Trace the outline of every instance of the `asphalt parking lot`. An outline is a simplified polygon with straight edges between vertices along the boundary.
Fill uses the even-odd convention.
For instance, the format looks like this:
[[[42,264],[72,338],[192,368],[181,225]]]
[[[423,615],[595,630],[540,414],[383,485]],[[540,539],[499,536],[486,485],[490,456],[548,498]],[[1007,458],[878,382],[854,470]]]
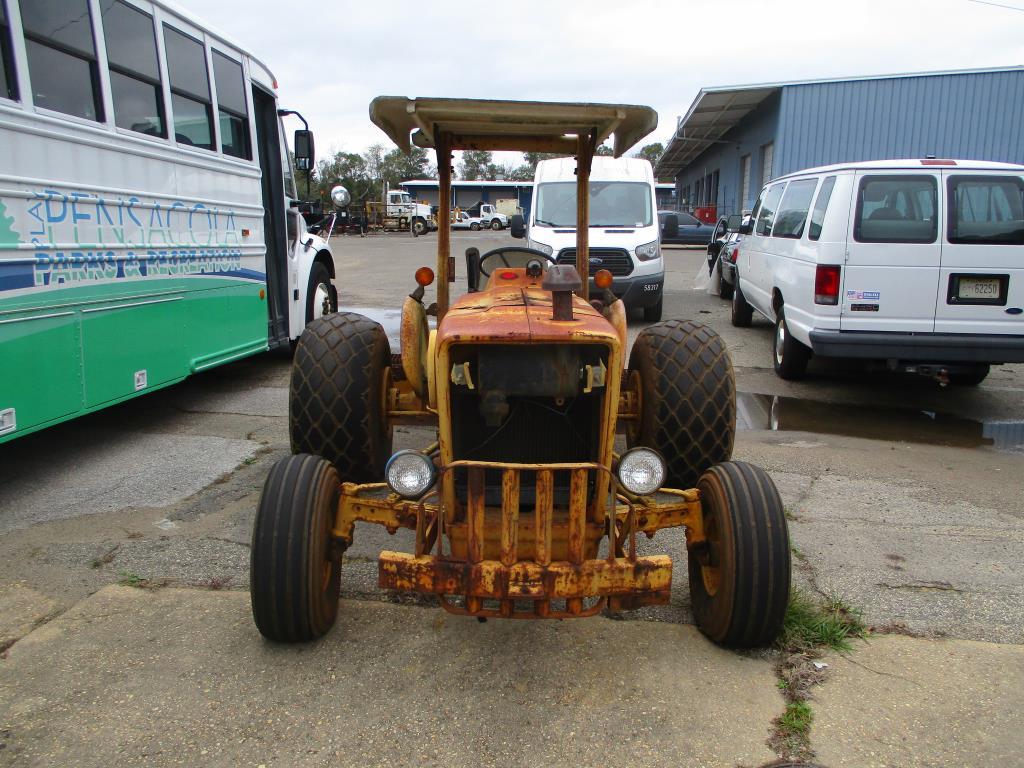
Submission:
[[[264,644],[250,621],[247,600],[249,541],[256,500],[271,463],[287,453],[288,356],[277,353],[244,360],[125,404],[0,447],[0,765],[106,765],[118,763],[229,765],[367,764],[428,765],[592,764],[609,760],[641,760],[648,765],[761,765],[777,756],[767,744],[771,721],[784,710],[770,654],[736,654],[713,647],[692,627],[685,567],[676,567],[671,604],[609,620],[476,623],[385,595],[376,586],[376,553],[409,543],[372,527],[359,527],[343,568],[340,624],[322,641],[304,649]],[[736,369],[741,420],[735,455],[768,468],[781,492],[790,522],[796,581],[807,593],[838,596],[877,631],[847,656],[828,659],[832,672],[815,693],[812,744],[821,765],[1003,765],[1024,755],[1019,716],[1024,659],[1024,366],[999,366],[979,388],[943,388],[928,380],[867,371],[860,366],[813,360],[805,381],[784,383],[771,371],[769,323],[738,330],[729,324],[729,304],[699,288],[702,250],[666,247],[665,317],[693,318],[711,325],[725,339]],[[418,266],[433,264],[437,236],[383,235],[334,239],[340,304],[392,322]],[[463,250],[510,244],[508,233],[453,233],[457,295],[465,286]],[[668,530],[643,546],[685,559],[681,537]],[[424,429],[399,428],[395,447],[420,447],[432,441]],[[631,338],[645,326],[634,317]]]

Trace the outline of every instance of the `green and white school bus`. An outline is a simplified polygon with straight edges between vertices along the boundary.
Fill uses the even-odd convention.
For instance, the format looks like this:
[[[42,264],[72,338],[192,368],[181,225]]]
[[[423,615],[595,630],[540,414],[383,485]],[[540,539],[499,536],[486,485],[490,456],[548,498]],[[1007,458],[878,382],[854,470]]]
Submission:
[[[163,0],[0,0],[0,438],[3,442],[181,380],[196,372],[292,341],[314,315],[335,309],[334,264],[326,241],[308,231],[298,211],[294,175],[278,112],[275,80],[267,67],[234,43]]]

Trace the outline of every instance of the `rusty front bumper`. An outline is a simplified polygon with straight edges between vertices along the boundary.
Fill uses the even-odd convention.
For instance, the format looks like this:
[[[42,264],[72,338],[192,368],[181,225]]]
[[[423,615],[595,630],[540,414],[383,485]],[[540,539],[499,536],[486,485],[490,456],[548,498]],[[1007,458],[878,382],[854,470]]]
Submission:
[[[393,533],[399,526],[416,530],[414,554],[382,551],[379,561],[379,585],[386,589],[438,595],[447,611],[474,615],[519,618],[557,618],[594,615],[605,607],[618,610],[668,602],[672,576],[672,561],[667,555],[636,556],[636,533],[651,535],[663,528],[685,525],[688,548],[704,540],[698,491],[663,489],[657,494],[668,501],[659,502],[654,498],[629,498],[616,485],[614,474],[596,463],[541,465],[457,461],[443,468],[442,473],[466,469],[467,495],[459,509],[445,509],[433,493],[418,503],[383,494],[383,486],[343,484],[334,536],[345,544],[350,544],[355,520],[383,523]],[[485,506],[484,473],[488,470],[502,471],[502,506]],[[612,487],[606,503],[587,496],[588,477],[591,473],[607,473]],[[520,511],[520,478],[523,472],[535,473],[536,503],[531,511]],[[555,472],[569,474],[568,505],[554,506]],[[598,553],[606,537],[605,554]]]

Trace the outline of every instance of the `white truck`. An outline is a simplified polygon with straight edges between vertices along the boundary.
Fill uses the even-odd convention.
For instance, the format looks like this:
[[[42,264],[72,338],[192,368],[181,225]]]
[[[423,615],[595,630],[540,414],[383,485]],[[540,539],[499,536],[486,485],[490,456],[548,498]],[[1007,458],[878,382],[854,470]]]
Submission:
[[[482,228],[489,228],[496,231],[508,227],[509,223],[509,216],[503,212],[499,212],[495,206],[489,203],[484,203],[480,202],[465,210],[473,218],[479,218]]]
[[[384,203],[372,202],[366,204],[367,225],[371,228],[379,228],[390,231],[408,231],[411,225],[417,236],[438,229],[429,205],[413,201],[409,193],[402,190],[387,190]]]

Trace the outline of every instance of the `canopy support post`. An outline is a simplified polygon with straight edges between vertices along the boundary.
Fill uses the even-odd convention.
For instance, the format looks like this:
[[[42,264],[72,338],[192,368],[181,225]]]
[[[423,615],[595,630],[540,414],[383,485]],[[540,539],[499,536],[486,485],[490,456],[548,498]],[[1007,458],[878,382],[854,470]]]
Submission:
[[[437,258],[437,275],[436,290],[438,323],[449,309],[449,282],[453,276],[449,275],[450,259],[451,189],[452,157],[450,136],[445,132],[438,131],[436,137],[436,156],[439,186]]]
[[[596,130],[578,135],[577,146],[577,215],[576,238],[576,267],[581,279],[582,286],[580,294],[584,300],[589,300],[589,182],[593,158],[596,147]]]

